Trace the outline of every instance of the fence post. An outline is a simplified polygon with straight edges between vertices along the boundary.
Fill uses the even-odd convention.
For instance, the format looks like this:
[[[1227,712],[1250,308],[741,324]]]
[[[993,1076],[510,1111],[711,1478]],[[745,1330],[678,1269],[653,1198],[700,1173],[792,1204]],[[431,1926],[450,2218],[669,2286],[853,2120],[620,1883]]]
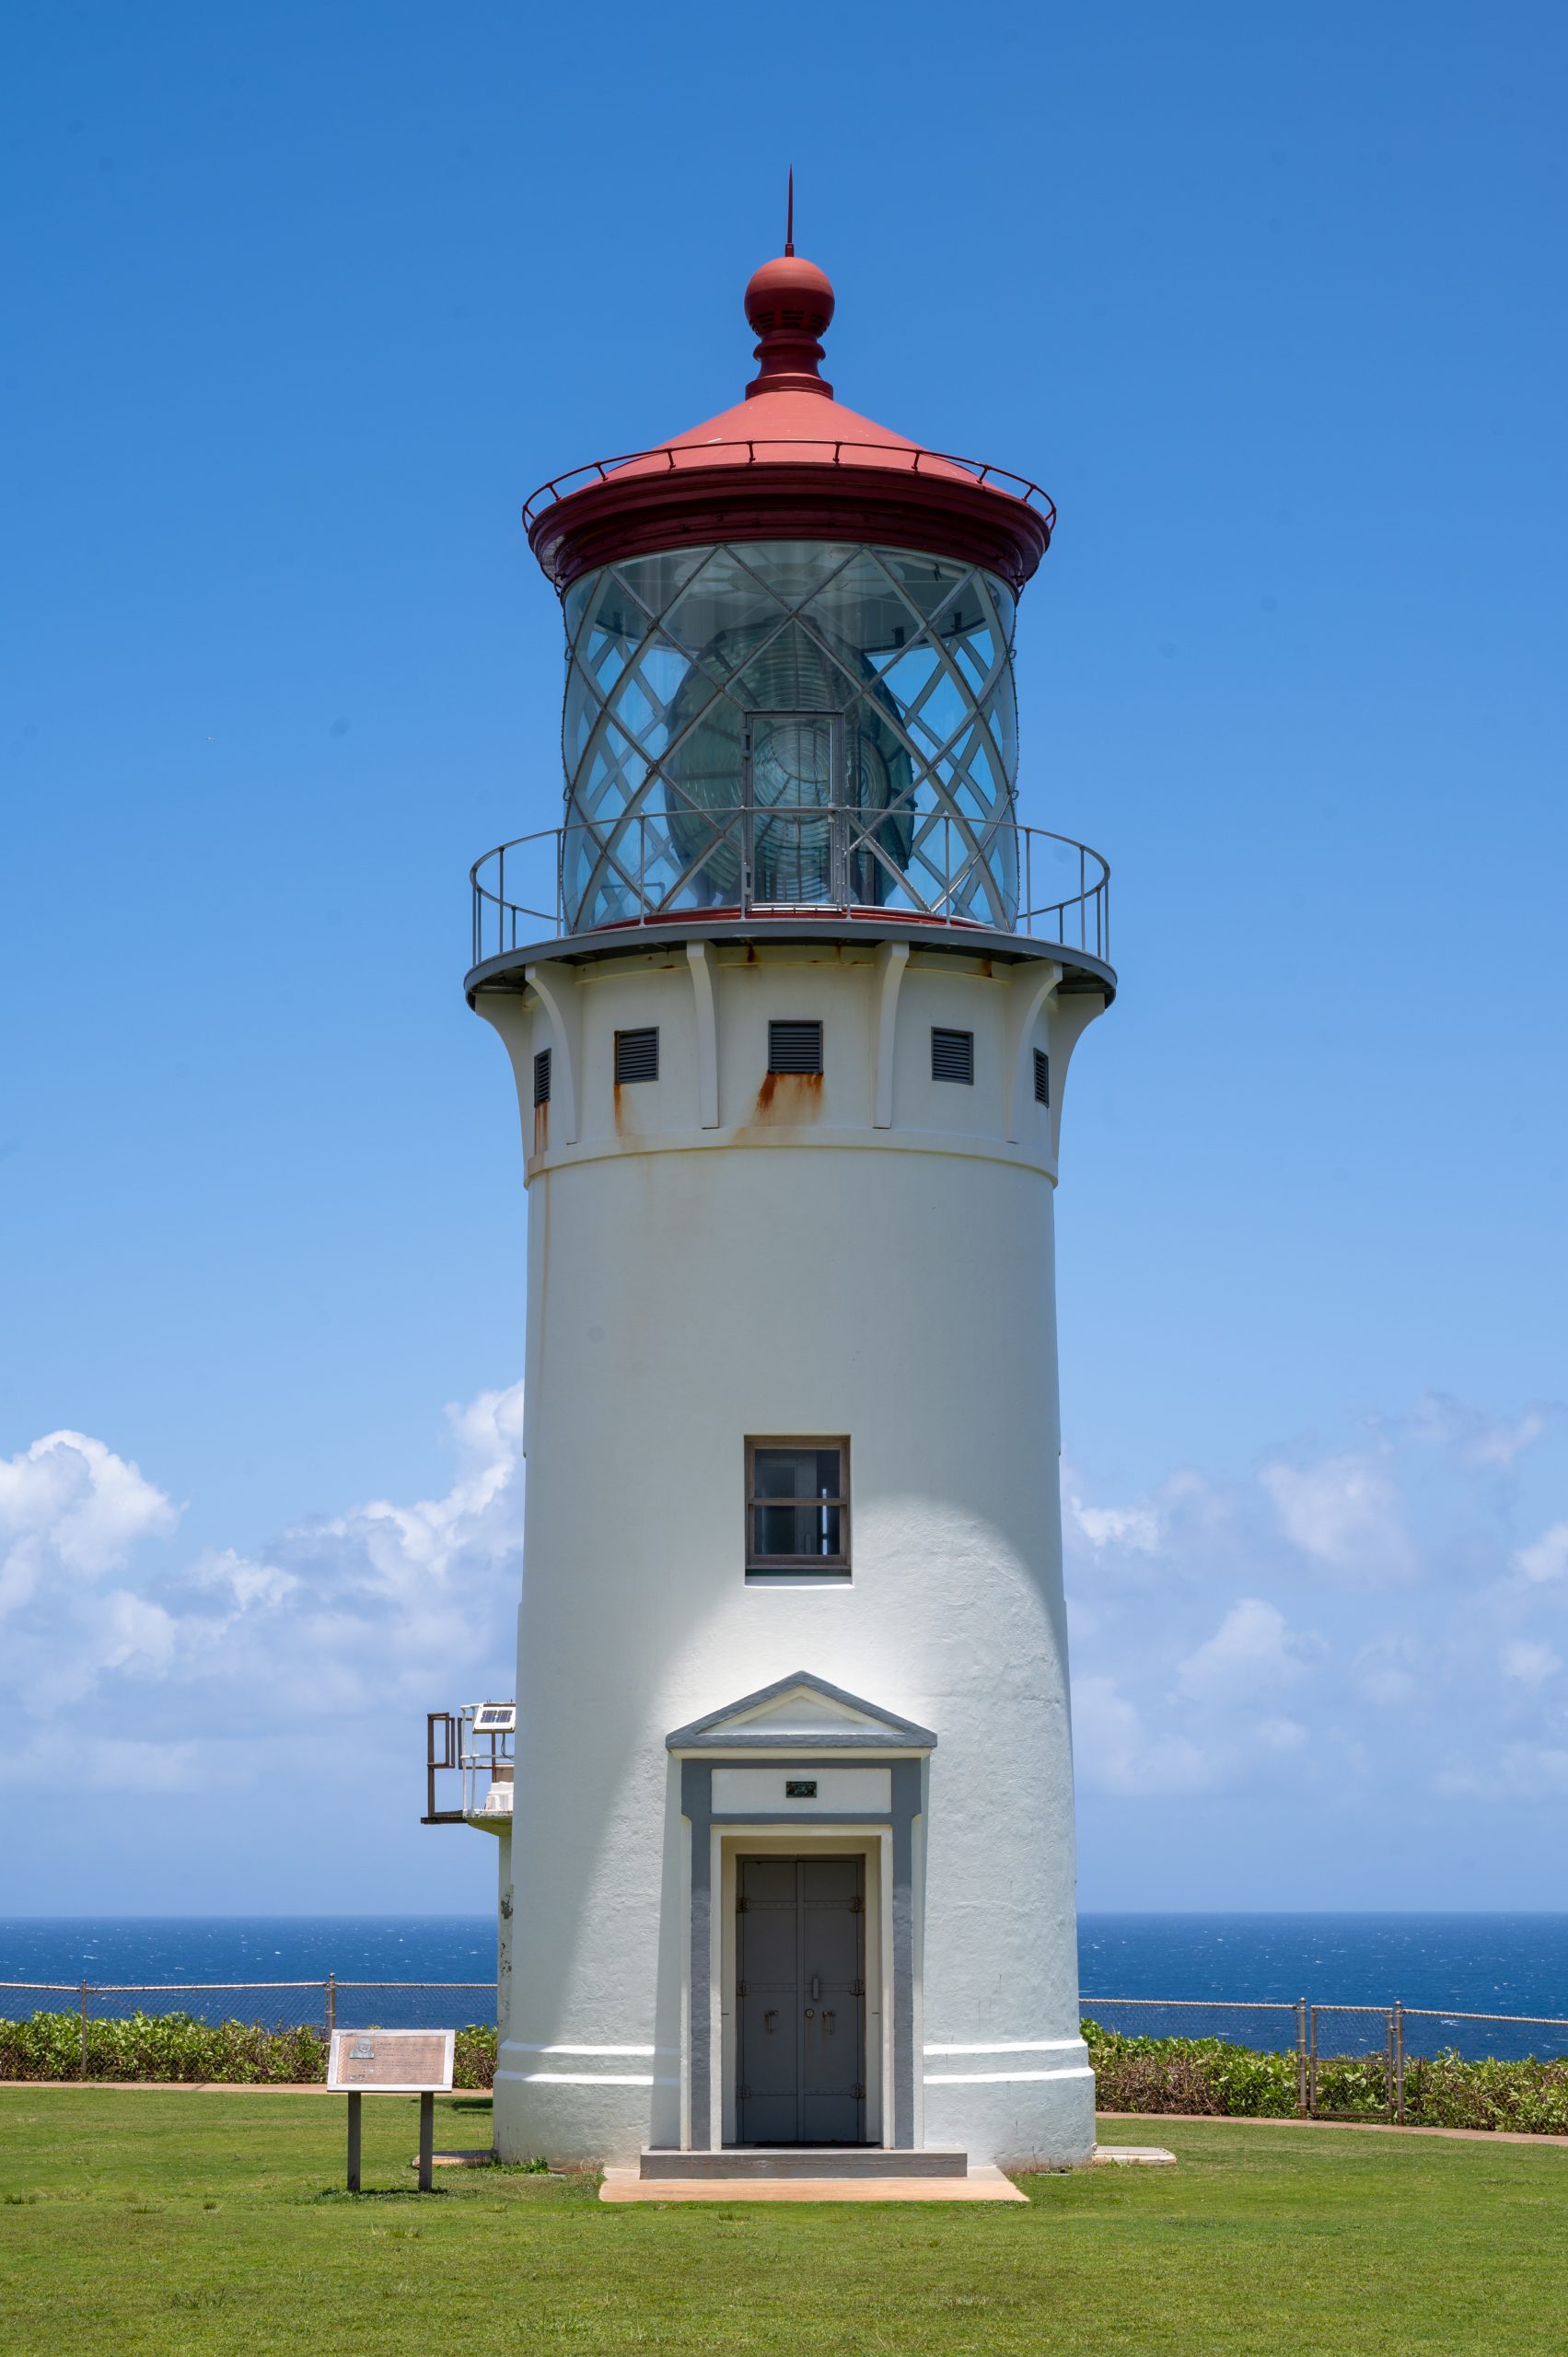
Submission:
[[[88,1984],[84,1980],[80,1985],[80,2045],[79,2077],[84,2080],[87,2077]]]
[[[1309,2033],[1307,2068],[1307,2117],[1317,2117],[1318,2084],[1318,2008],[1314,2005],[1309,2010]]]
[[[324,1992],[324,2016],[326,2034],[330,2042],[335,2029],[335,1975],[330,1973],[326,1980]]]
[[[1396,2001],[1392,2015],[1393,2066],[1395,2115],[1396,2122],[1401,2126],[1406,2124],[1405,2081],[1405,2049],[1404,2008],[1401,2001]]]
[[[1309,2117],[1309,2098],[1307,2041],[1307,2001],[1304,1998],[1296,2001],[1297,2104],[1298,2117]]]

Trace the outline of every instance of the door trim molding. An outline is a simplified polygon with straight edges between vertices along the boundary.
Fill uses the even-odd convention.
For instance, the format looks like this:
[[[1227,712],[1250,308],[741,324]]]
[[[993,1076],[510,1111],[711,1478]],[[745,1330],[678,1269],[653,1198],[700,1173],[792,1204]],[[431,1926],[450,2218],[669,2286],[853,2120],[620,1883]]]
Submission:
[[[685,2050],[681,2066],[689,2101],[682,2106],[688,2150],[719,2150],[723,2142],[722,2007],[716,2000],[721,1968],[720,1840],[740,1833],[787,1834],[807,1843],[819,1832],[857,1830],[880,1839],[883,1862],[881,1904],[887,1934],[883,1964],[887,2058],[882,2099],[883,2146],[913,2150],[920,2140],[922,2068],[918,2048],[916,1831],[925,1811],[926,1764],[922,1757],[891,1760],[891,1806],[847,1818],[840,1814],[750,1810],[742,1817],[713,1809],[714,1759],[685,1757],[680,1761],[680,1806],[689,1839],[689,1936]],[[750,1762],[797,1776],[812,1767],[826,1770],[845,1765],[845,1749],[836,1747],[820,1759],[782,1747],[773,1760],[751,1752]]]

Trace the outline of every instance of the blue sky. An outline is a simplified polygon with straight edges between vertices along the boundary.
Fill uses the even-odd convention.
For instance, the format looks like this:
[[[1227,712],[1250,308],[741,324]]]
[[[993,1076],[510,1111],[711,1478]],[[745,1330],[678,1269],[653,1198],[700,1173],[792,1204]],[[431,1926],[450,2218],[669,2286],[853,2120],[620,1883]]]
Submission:
[[[778,242],[784,166],[796,168],[799,241],[838,285],[828,372],[848,403],[914,435],[1038,475],[1063,522],[1019,618],[1024,815],[1099,844],[1114,865],[1121,1001],[1074,1067],[1059,1206],[1067,1509],[1086,1905],[1548,1905],[1568,1782],[1568,1126],[1563,1072],[1562,13],[1543,6],[1000,7],[981,21],[926,6],[567,12],[345,5],[220,10],[22,6],[1,97],[7,256],[5,1056],[0,1070],[0,1773],[10,1819],[0,1910],[484,1906],[489,1847],[416,1828],[422,1712],[505,1678],[517,1570],[524,1224],[514,1111],[499,1051],[461,1003],[470,860],[558,809],[559,621],[516,522],[520,496],[547,473],[676,431],[735,399],[749,366],[739,290]]]

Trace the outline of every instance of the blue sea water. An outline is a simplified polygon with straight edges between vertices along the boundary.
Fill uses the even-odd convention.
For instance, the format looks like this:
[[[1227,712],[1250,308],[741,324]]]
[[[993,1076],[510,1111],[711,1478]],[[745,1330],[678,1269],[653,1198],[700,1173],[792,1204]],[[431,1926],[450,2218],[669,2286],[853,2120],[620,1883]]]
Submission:
[[[1086,1995],[1291,2002],[1304,1996],[1321,2004],[1387,2006],[1398,1998],[1411,2007],[1568,2018],[1568,1913],[1169,1914],[1085,1914],[1079,1925],[1080,1980]]]
[[[1139,2006],[1101,2017],[1123,2029],[1221,2031],[1253,2044],[1290,2044],[1295,2022],[1260,2013],[1247,2023],[1207,2011],[1186,2021],[1156,2011],[1153,2001],[1180,1999],[1219,2004],[1291,2004],[1304,1995],[1318,2005],[1386,2007],[1395,2000],[1432,2013],[1568,2017],[1568,1914],[1086,1914],[1079,1922],[1081,1980],[1086,2011],[1104,1999],[1141,2000]],[[0,1920],[0,1981],[187,1984],[279,1980],[488,1982],[496,1971],[494,1917],[282,1917]],[[1460,2042],[1469,2050],[1511,2053],[1568,2051],[1568,2034],[1447,2027],[1438,2018],[1411,2035],[1412,2049]],[[357,2003],[377,2021],[485,2017],[483,1994],[401,2000],[379,1992],[343,2001],[338,2018],[352,2018]],[[195,2006],[208,2014],[238,2009],[235,1999],[200,1999]],[[1377,2044],[1383,2031],[1373,2019],[1362,2026],[1367,2042]],[[20,2005],[14,1992],[0,1990],[0,2013]],[[313,2019],[320,2007],[301,2003],[292,2018]]]

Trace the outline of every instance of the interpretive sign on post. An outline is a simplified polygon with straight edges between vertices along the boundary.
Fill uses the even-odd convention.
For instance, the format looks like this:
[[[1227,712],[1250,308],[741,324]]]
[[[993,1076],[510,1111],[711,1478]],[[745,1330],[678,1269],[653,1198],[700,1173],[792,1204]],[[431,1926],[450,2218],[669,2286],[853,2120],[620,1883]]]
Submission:
[[[455,2030],[393,2030],[333,2028],[330,2044],[328,2087],[348,2096],[347,2190],[359,2192],[361,2177],[361,2099],[364,2093],[418,2094],[420,2097],[418,2186],[423,2192],[433,2189],[434,2094],[451,2090],[453,2080]]]

